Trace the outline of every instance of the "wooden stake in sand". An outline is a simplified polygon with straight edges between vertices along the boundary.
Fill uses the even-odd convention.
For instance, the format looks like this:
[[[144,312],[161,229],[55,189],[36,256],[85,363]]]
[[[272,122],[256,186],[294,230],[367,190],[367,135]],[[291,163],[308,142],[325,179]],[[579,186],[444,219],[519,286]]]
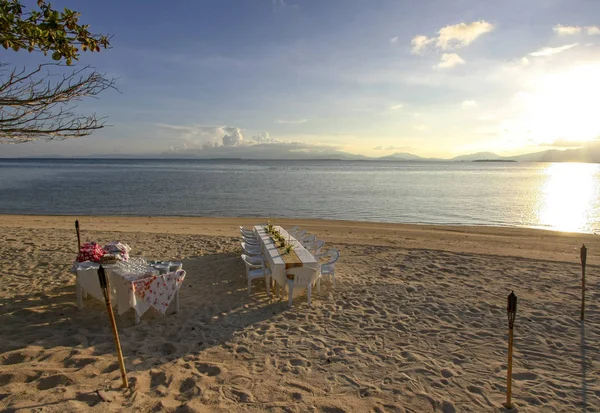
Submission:
[[[581,312],[580,320],[584,320],[585,304],[585,291],[586,285],[585,274],[587,255],[587,249],[584,244],[583,244],[580,250],[580,255],[582,270],[582,289]]]
[[[98,270],[98,275],[101,287],[105,300],[115,342],[123,384],[123,387],[128,388],[128,382],[127,380],[125,366],[121,349],[121,347],[114,315],[111,304],[110,293],[110,285],[104,269],[101,265]]]
[[[517,307],[517,297],[513,291],[508,297],[507,313],[508,317],[509,336],[508,349],[507,383],[507,401],[502,405],[508,409],[512,409],[514,407],[511,400],[512,384],[512,373],[513,339],[513,330]]]
[[[78,220],[75,221],[75,225],[77,236],[78,248],[77,253],[79,254],[80,249],[81,251],[80,233],[80,229]]]

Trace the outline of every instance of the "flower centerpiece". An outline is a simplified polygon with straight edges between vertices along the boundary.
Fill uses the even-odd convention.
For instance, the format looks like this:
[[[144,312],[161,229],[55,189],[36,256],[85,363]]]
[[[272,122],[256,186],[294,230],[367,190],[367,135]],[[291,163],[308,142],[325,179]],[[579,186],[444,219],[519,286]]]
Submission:
[[[273,223],[269,220],[267,223],[267,226],[265,228],[268,234],[273,234],[274,230],[275,231]]]

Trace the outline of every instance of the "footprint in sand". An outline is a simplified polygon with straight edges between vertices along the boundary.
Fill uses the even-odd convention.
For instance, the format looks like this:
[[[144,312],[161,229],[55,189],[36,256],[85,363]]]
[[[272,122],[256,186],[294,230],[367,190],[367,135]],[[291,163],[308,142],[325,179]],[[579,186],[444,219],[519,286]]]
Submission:
[[[253,394],[246,390],[234,387],[230,387],[226,386],[228,387],[223,387],[223,393],[226,398],[236,403],[253,403],[255,400]]]
[[[163,386],[168,387],[167,377],[165,372],[161,371],[150,371],[151,380],[150,383],[150,388],[155,388],[162,385]]]
[[[221,368],[215,365],[210,364],[206,363],[196,363],[196,367],[199,372],[208,376],[211,377],[217,376],[221,374],[222,372]]]
[[[537,379],[538,376],[534,373],[530,372],[525,372],[523,373],[517,373],[512,375],[513,379],[519,381],[524,381],[533,380]]]
[[[69,385],[74,382],[67,376],[62,374],[58,374],[48,377],[44,378],[40,380],[37,386],[38,390],[45,390],[52,389],[59,386],[65,386]]]

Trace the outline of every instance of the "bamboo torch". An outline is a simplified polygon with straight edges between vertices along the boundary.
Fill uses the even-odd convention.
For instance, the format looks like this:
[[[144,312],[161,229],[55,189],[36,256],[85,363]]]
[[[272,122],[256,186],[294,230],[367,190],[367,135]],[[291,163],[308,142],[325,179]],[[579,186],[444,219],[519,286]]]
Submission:
[[[128,384],[124,362],[119,338],[116,324],[111,304],[110,293],[110,284],[104,269],[101,265],[98,270],[98,275],[100,283],[101,288],[104,296],[111,325],[116,348],[123,383],[123,387],[128,388]]]
[[[507,309],[509,333],[508,350],[507,380],[507,398],[505,403],[503,403],[503,406],[508,409],[512,409],[514,407],[511,400],[512,392],[512,373],[513,339],[513,330],[517,307],[517,297],[513,291],[508,297],[508,302]]]
[[[80,234],[80,232],[79,221],[77,220],[75,221],[75,225],[77,236],[78,248],[77,252],[78,254],[81,249]]]
[[[582,289],[581,312],[580,320],[584,320],[585,306],[585,293],[586,283],[585,274],[587,255],[587,249],[584,244],[583,244],[580,250],[580,255],[582,270]]]

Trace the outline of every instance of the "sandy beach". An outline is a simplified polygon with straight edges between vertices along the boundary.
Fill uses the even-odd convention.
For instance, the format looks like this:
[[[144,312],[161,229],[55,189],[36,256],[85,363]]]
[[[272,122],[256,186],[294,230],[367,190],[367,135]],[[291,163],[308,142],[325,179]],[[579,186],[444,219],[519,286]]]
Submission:
[[[337,286],[335,293],[329,283],[309,308],[303,294],[289,310],[286,302],[267,297],[263,281],[255,282],[252,296],[247,295],[244,263],[239,259],[238,224],[248,227],[266,218],[90,217],[0,215],[0,327],[0,411],[21,412],[139,411],[196,412],[478,412],[501,411],[506,389],[507,322],[506,297],[513,289],[520,300],[515,327],[513,399],[520,412],[600,412],[600,281],[600,236],[513,228],[429,226],[318,220],[274,220],[281,226],[299,225],[342,253],[336,268]],[[83,241],[105,242],[119,240],[130,245],[134,257],[181,260],[187,275],[181,291],[181,312],[164,317],[150,310],[136,326],[132,312],[116,317],[131,388],[123,391],[105,304],[92,298],[84,300],[83,312],[76,308],[75,277],[69,271],[77,250],[74,220],[80,219]],[[580,322],[580,276],[579,249],[584,242],[588,248],[586,322]]]

